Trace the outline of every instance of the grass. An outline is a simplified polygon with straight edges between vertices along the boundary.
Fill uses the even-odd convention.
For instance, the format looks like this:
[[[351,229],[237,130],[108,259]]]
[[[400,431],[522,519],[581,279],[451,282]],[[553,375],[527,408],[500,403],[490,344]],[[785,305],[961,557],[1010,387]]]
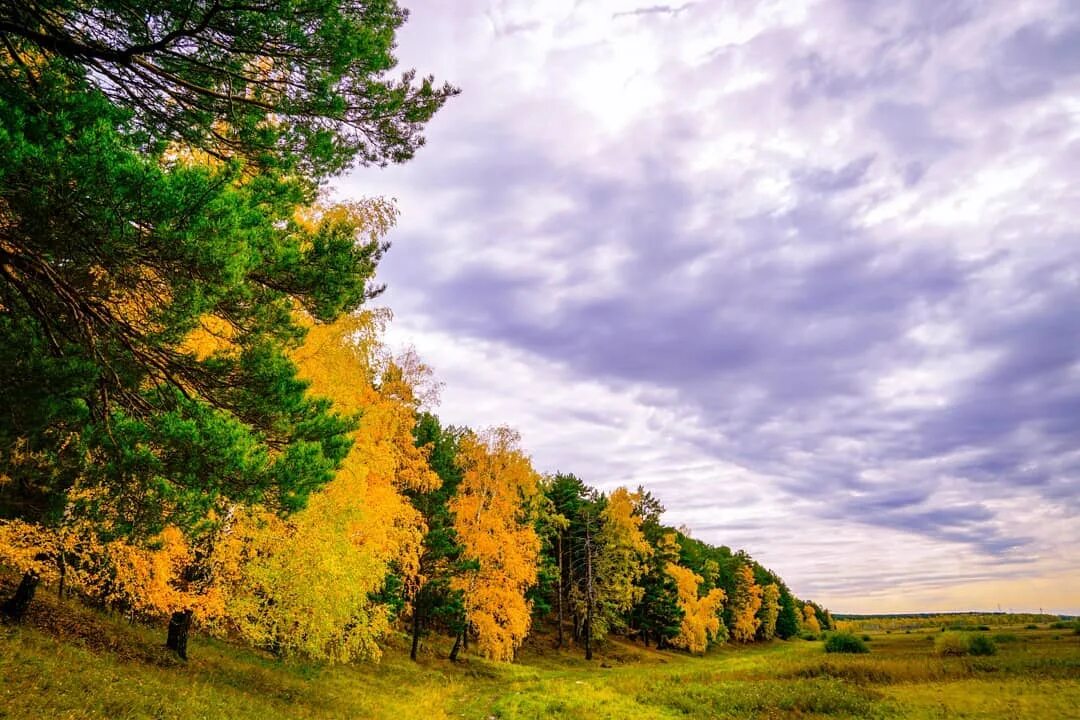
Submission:
[[[1080,703],[1080,636],[1009,626],[1010,641],[1001,643],[995,656],[939,656],[925,634],[872,634],[872,652],[864,655],[826,654],[822,642],[792,641],[741,647],[722,646],[701,659],[616,641],[606,645],[591,664],[575,652],[555,652],[547,635],[532,641],[514,665],[500,665],[473,658],[453,665],[442,659],[448,648],[439,642],[426,649],[419,663],[408,661],[404,638],[394,637],[381,663],[335,666],[283,661],[217,640],[193,637],[190,663],[179,663],[161,650],[162,630],[138,626],[42,594],[25,625],[0,627],[0,719],[62,718],[126,720],[140,718],[216,718],[274,720],[289,718],[500,719],[539,718],[787,718],[1074,718]]]

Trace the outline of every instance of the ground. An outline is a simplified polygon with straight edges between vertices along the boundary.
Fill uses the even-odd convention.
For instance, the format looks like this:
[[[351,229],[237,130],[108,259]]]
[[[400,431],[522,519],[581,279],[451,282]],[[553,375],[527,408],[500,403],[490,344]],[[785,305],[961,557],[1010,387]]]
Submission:
[[[160,648],[165,629],[139,626],[42,593],[24,625],[0,627],[0,718],[106,718],[114,720],[141,718],[215,718],[273,720],[280,718],[424,718],[550,718],[856,718],[1080,718],[1080,637],[1070,629],[997,627],[985,632],[998,638],[998,653],[990,657],[940,658],[933,651],[937,630],[871,633],[868,655],[826,655],[821,641],[780,641],[747,647],[722,646],[699,658],[673,652],[659,652],[626,642],[609,642],[591,664],[574,651],[555,652],[547,635],[534,640],[515,664],[495,664],[472,658],[454,665],[443,659],[448,648],[439,642],[430,643],[418,664],[408,660],[404,637],[392,638],[382,662],[339,666],[286,662],[218,640],[193,637],[190,662],[181,664]]]

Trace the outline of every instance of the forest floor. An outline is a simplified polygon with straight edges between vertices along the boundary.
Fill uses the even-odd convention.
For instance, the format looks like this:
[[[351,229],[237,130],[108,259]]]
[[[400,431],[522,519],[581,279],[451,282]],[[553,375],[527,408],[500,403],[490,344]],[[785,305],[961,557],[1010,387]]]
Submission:
[[[151,629],[56,598],[43,589],[22,626],[0,626],[0,718],[216,719],[343,718],[441,719],[446,718],[621,718],[987,718],[1080,718],[1080,636],[1069,630],[996,627],[999,651],[995,656],[942,658],[933,653],[935,630],[871,634],[869,655],[826,655],[822,643],[798,640],[741,647],[723,646],[699,658],[618,641],[607,643],[590,663],[577,650],[555,651],[548,635],[532,641],[515,664],[495,664],[471,657],[454,665],[444,659],[448,646],[430,641],[418,663],[409,661],[404,638],[393,638],[381,662],[339,666],[283,661],[215,639],[193,637],[189,663],[180,663],[161,648],[165,628]]]

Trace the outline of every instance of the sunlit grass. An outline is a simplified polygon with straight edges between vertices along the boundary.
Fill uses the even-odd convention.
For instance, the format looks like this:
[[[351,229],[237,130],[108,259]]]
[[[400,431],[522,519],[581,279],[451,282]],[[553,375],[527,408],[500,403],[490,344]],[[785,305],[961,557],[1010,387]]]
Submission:
[[[655,718],[1068,718],[1080,704],[1080,637],[1058,630],[1011,627],[996,656],[941,656],[935,652],[936,633],[873,633],[868,655],[825,654],[822,642],[791,641],[740,648],[725,646],[700,659],[619,642],[608,644],[590,664],[577,653],[553,651],[548,636],[535,639],[512,666],[471,658],[454,666],[442,659],[448,648],[439,642],[429,643],[418,664],[408,661],[404,638],[393,638],[382,663],[341,666],[288,662],[212,639],[193,639],[190,663],[180,664],[160,649],[162,630],[141,627],[45,596],[25,627],[0,627],[0,718],[224,718],[271,720],[282,718],[377,718],[439,720],[446,718],[634,718],[640,720]]]

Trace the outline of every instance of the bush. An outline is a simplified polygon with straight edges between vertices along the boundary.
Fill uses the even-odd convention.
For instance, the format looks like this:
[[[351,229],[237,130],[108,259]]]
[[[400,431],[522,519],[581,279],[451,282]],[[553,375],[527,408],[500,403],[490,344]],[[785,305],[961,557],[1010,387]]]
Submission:
[[[1065,629],[1075,629],[1080,630],[1080,623],[1073,621],[1058,621],[1049,625],[1050,629],[1062,630]]]
[[[869,642],[872,640],[871,636],[867,634],[863,634],[861,637],[864,642]]]
[[[1040,627],[1036,624],[1029,624],[1025,626],[1025,629],[1030,630],[1036,630]]]
[[[813,633],[809,631],[802,631],[799,635],[800,638],[807,641],[816,641],[820,638]]]
[[[1009,643],[1013,643],[1018,641],[1018,636],[1012,633],[1000,633],[993,636],[993,640],[997,643],[1002,644]]]
[[[980,625],[978,626],[977,626],[976,630],[981,631],[990,631],[991,627],[987,625]]]
[[[826,653],[867,653],[869,650],[862,639],[850,633],[835,633],[828,636],[825,643],[825,649]]]
[[[964,634],[957,632],[945,632],[936,639],[935,644],[935,650],[939,655],[946,656],[961,656],[966,655],[969,651],[969,640]]]
[[[972,656],[988,656],[996,654],[997,650],[996,644],[990,637],[983,635],[977,635],[969,639],[969,646],[968,650]]]

